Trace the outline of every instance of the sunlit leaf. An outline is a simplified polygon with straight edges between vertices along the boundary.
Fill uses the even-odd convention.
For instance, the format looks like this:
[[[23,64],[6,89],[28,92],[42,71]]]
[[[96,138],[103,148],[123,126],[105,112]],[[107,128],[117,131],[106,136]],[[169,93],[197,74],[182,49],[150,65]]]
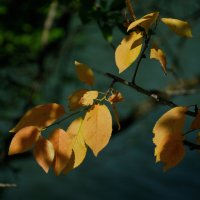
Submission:
[[[53,144],[55,152],[55,155],[53,163],[53,169],[56,175],[59,175],[69,162],[72,152],[73,141],[73,137],[72,137],[66,133],[63,129],[55,129],[52,133],[49,139],[49,141]]]
[[[84,130],[84,138],[85,142],[92,150],[95,156],[97,156],[100,151],[107,145],[110,139],[112,131],[112,118],[110,112],[106,106],[104,105],[96,104],[87,112],[83,121],[82,129]]]
[[[165,24],[173,31],[177,34],[181,36],[187,37],[191,38],[192,36],[192,31],[190,26],[188,22],[177,19],[169,18],[161,18],[161,21]]]
[[[79,80],[89,85],[93,85],[94,83],[94,75],[92,70],[88,65],[75,61],[76,71],[77,75],[79,79]]]
[[[166,65],[167,64],[166,57],[163,51],[157,47],[155,46],[153,46],[150,51],[150,57],[151,59],[155,59],[159,61],[165,74],[167,74]]]
[[[121,43],[117,48],[115,52],[115,58],[116,64],[119,70],[119,73],[123,72],[125,70],[136,60],[140,53],[142,48],[142,43],[143,37],[141,32],[132,32],[132,33],[124,38]]]
[[[20,129],[14,136],[11,142],[9,149],[9,155],[20,153],[22,153],[28,150],[30,150],[39,137],[40,133],[40,132],[37,127],[33,126],[27,126],[27,127]]]
[[[81,99],[83,96],[88,90],[82,89],[83,90],[79,90],[75,92],[70,96],[68,98],[69,102],[69,106],[70,110],[75,110],[83,106],[82,102],[81,104]]]
[[[70,160],[67,165],[63,172],[65,174],[73,169],[77,167],[82,163],[85,158],[87,150],[84,139],[83,134],[84,131],[82,127],[82,122],[83,122],[82,118],[77,118],[79,119],[76,119],[71,123],[66,132],[68,132],[66,133],[72,137],[73,137],[73,146],[72,144],[73,153],[71,156]]]
[[[175,107],[160,117],[160,118],[156,123],[153,130],[154,136],[153,141],[156,146],[155,150],[156,162],[163,162],[164,164],[164,170],[166,170],[170,168],[175,166],[183,159],[185,152],[183,144],[183,131],[185,119],[185,113],[188,109],[185,107]]]
[[[92,105],[93,104],[95,99],[98,97],[98,91],[86,91],[88,92],[84,93],[80,101],[81,104],[85,106]]]
[[[27,126],[35,126],[39,128],[37,129],[41,129],[46,127],[50,125],[59,118],[65,114],[64,108],[62,105],[54,103],[49,104],[39,105],[31,109],[27,112],[25,114],[21,119],[19,122],[10,132],[16,132],[23,128]]]
[[[127,30],[128,31],[133,29],[137,27],[135,26],[139,26],[138,25],[144,28],[146,32],[147,33],[149,29],[152,25],[157,19],[159,15],[159,12],[152,12],[154,13],[150,13],[135,21],[130,24]]]
[[[191,127],[191,129],[200,129],[200,110],[198,110],[198,112],[195,118],[192,122]]]
[[[34,147],[33,152],[35,159],[37,162],[43,169],[46,173],[48,173],[50,166],[51,166],[55,155],[54,148],[51,142],[41,136],[40,136],[36,143]]]

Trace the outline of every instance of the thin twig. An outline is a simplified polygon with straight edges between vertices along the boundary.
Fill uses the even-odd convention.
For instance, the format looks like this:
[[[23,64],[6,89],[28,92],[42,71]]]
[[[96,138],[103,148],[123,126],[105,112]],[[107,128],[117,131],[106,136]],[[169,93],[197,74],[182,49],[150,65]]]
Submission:
[[[135,21],[136,19],[136,15],[135,14],[130,0],[125,0],[126,6],[128,10],[132,21]]]

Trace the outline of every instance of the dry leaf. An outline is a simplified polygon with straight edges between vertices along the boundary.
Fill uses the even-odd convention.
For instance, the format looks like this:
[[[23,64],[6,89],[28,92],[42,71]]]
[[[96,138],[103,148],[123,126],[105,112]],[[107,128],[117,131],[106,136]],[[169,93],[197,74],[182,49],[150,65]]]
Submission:
[[[127,31],[132,30],[137,26],[139,25],[140,26],[144,28],[146,32],[147,33],[149,29],[152,25],[157,19],[159,15],[159,12],[155,12],[148,14],[137,20],[131,23],[128,28]]]
[[[56,175],[58,175],[61,173],[68,163],[70,159],[72,152],[73,137],[69,136],[63,129],[55,129],[52,133],[49,139],[49,141],[53,144],[55,152],[55,155],[53,163],[53,169]]]
[[[33,152],[35,159],[37,162],[43,169],[46,173],[48,173],[50,166],[51,166],[55,155],[54,148],[51,142],[41,136],[40,136],[36,143],[34,147]]]
[[[188,109],[185,107],[175,107],[161,116],[161,117],[156,123],[153,130],[154,136],[153,141],[156,146],[155,150],[156,162],[160,162],[160,161],[164,163],[164,170],[166,170],[170,168],[175,166],[183,159],[185,152],[183,144],[183,130],[185,119],[185,113]]]
[[[140,53],[142,48],[142,43],[143,37],[141,32],[132,32],[132,33],[124,38],[121,43],[117,48],[115,52],[115,58],[116,64],[119,70],[119,73],[123,72],[125,70],[136,60]]]
[[[181,36],[187,37],[191,38],[192,37],[192,33],[191,28],[188,22],[177,19],[169,18],[161,18],[161,21],[165,24],[173,31],[177,34]]]
[[[123,101],[124,99],[121,93],[121,92],[116,91],[116,92],[111,95],[108,99],[108,101],[112,104],[113,103],[117,103]]]
[[[192,122],[191,127],[191,129],[200,129],[200,110],[198,110],[198,112],[195,118]]]
[[[83,90],[79,90],[75,92],[69,97],[68,98],[69,102],[69,106],[70,110],[75,110],[83,106],[80,100],[81,100],[81,99],[86,92],[88,92],[88,90],[82,89]]]
[[[72,137],[73,137],[73,143],[72,145],[73,153],[69,162],[65,169],[63,171],[64,174],[68,173],[68,172],[77,167],[82,163],[85,158],[87,150],[84,139],[83,135],[83,131],[86,131],[82,129],[82,122],[83,122],[82,118],[77,118],[79,119],[76,119],[71,123],[66,132],[68,132],[66,133]]]
[[[76,61],[75,60],[76,72],[78,77],[80,81],[81,81],[89,85],[93,85],[94,83],[94,75],[92,69],[88,66],[86,64],[80,63]]]
[[[84,93],[80,101],[80,104],[86,106],[93,105],[95,99],[97,99],[98,95],[98,91],[89,91],[85,93]]]
[[[61,105],[54,103],[49,104],[39,105],[31,109],[27,112],[25,114],[21,119],[19,122],[10,132],[17,132],[21,129],[27,126],[35,126],[39,128],[37,129],[41,129],[46,127],[50,125],[59,118],[65,114],[64,107]]]
[[[155,59],[159,61],[165,74],[167,74],[166,66],[167,62],[166,61],[166,57],[162,50],[155,46],[153,46],[150,51],[150,57],[151,59]]]
[[[84,130],[84,134],[83,132],[85,142],[92,150],[95,156],[97,156],[100,151],[107,145],[110,139],[112,131],[112,118],[110,112],[106,106],[104,105],[95,104],[88,112],[87,112],[83,121],[82,129]]]
[[[9,155],[20,153],[22,153],[32,148],[32,147],[39,137],[40,133],[40,132],[37,127],[33,126],[28,126],[24,128],[23,128],[16,133],[13,138],[10,145],[9,150]]]

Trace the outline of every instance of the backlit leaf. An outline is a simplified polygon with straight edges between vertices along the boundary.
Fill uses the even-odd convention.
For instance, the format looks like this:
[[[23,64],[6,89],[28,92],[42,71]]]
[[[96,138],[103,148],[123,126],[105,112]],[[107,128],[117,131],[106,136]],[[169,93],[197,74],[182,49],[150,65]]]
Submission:
[[[88,65],[75,61],[76,71],[77,75],[79,79],[79,80],[89,85],[93,85],[94,83],[94,75],[92,70]]]
[[[69,97],[68,98],[69,102],[69,106],[70,110],[75,110],[83,106],[82,102],[81,104],[81,99],[83,96],[88,90],[82,89],[83,90],[79,90],[75,92]]]
[[[195,118],[192,122],[191,127],[191,129],[200,129],[200,110],[198,110],[198,112]]]
[[[177,19],[169,18],[161,18],[161,21],[165,24],[173,31],[177,34],[181,36],[187,37],[191,38],[192,37],[192,33],[191,28],[188,22]]]
[[[82,163],[85,158],[87,150],[84,139],[83,135],[82,122],[83,122],[82,118],[77,118],[79,119],[76,119],[72,122],[67,130],[67,134],[71,135],[72,138],[73,136],[73,146],[72,144],[73,153],[71,156],[70,160],[67,165],[63,172],[65,174],[73,169],[77,167]]]
[[[166,57],[162,50],[155,46],[151,48],[150,53],[150,57],[151,59],[155,59],[159,61],[165,74],[167,74],[166,66],[167,62],[166,61]]]
[[[130,24],[127,30],[128,31],[133,29],[137,27],[135,26],[139,26],[138,25],[144,28],[146,32],[147,33],[149,29],[152,25],[157,19],[159,15],[159,12],[152,12],[154,13],[150,13],[135,21]]]
[[[24,128],[23,128],[16,133],[13,138],[10,145],[9,150],[9,155],[20,153],[22,153],[28,150],[30,150],[39,137],[40,133],[40,132],[37,127],[33,126],[28,126]]]
[[[123,72],[125,70],[136,60],[140,53],[142,48],[142,43],[143,37],[141,32],[132,32],[132,33],[124,38],[121,43],[117,48],[115,52],[115,58],[116,64],[119,70],[119,73]]]
[[[163,162],[164,164],[164,170],[166,170],[170,168],[175,166],[183,159],[185,152],[183,144],[183,130],[185,119],[185,113],[188,109],[185,107],[175,107],[167,112],[163,115],[161,117],[156,123],[153,130],[154,136],[153,141],[156,146],[155,150],[156,162]]]
[[[66,166],[68,163],[70,159],[72,153],[73,137],[65,132],[63,129],[55,129],[52,133],[49,139],[49,141],[53,144],[55,152],[55,155],[53,163],[53,169],[56,175],[59,175]]]
[[[98,91],[86,91],[88,92],[84,93],[80,101],[81,104],[85,106],[92,105],[93,104],[95,99],[98,97]]]
[[[50,125],[59,118],[65,114],[64,108],[62,105],[54,103],[49,104],[39,105],[31,109],[27,112],[25,114],[21,119],[19,122],[10,132],[16,132],[23,128],[27,126],[35,126],[39,128],[37,129],[41,129],[46,127]]]
[[[48,173],[50,166],[51,166],[55,155],[54,148],[51,142],[41,136],[40,136],[36,143],[34,147],[33,152],[35,159],[37,162],[43,169],[46,173]]]
[[[100,151],[107,145],[110,139],[112,131],[112,118],[110,112],[106,106],[104,105],[96,104],[87,112],[83,121],[82,129],[84,130],[84,138],[85,142],[92,150],[95,156],[97,156]]]

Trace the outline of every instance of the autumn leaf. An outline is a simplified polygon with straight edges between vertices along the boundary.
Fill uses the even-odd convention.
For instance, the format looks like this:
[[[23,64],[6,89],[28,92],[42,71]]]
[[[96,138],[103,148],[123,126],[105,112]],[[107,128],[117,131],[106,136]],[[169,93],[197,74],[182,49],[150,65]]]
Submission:
[[[138,26],[140,26],[144,28],[146,32],[147,33],[149,29],[152,25],[157,19],[159,15],[159,12],[154,12],[150,13],[137,20],[136,20],[130,24],[127,30],[128,31],[135,29]]]
[[[192,33],[191,28],[188,22],[177,19],[169,18],[161,18],[161,21],[165,24],[173,31],[177,34],[181,36],[187,37],[190,38],[192,37]]]
[[[94,101],[98,96],[98,91],[87,91],[87,92],[83,94],[82,98],[80,100],[80,104],[84,106],[86,106],[93,105]]]
[[[200,110],[198,110],[198,112],[195,118],[192,122],[191,127],[191,129],[200,129]]]
[[[151,59],[155,59],[159,61],[165,74],[167,74],[166,65],[167,64],[166,57],[162,50],[155,46],[155,45],[151,48],[150,53],[150,57]]]
[[[75,61],[76,72],[79,79],[81,81],[89,85],[93,85],[94,83],[94,75],[92,70],[88,65]]]
[[[43,169],[46,173],[48,173],[50,166],[51,166],[55,155],[54,148],[51,142],[41,136],[40,136],[38,140],[36,142],[33,150],[33,154],[37,162]]]
[[[69,102],[69,106],[70,110],[75,110],[83,106],[82,102],[81,104],[81,99],[86,92],[88,92],[88,90],[82,89],[83,90],[79,90],[75,92],[70,96],[68,98]]]
[[[120,102],[124,100],[123,96],[122,96],[121,92],[116,91],[116,92],[111,95],[108,99],[108,100],[111,104]]]
[[[132,33],[124,38],[121,43],[117,48],[115,52],[115,58],[116,64],[119,70],[119,73],[123,72],[125,70],[136,60],[140,53],[142,48],[142,43],[143,37],[141,32],[132,32]]]
[[[163,115],[161,117],[156,123],[153,130],[154,136],[153,141],[156,146],[155,150],[156,162],[163,162],[164,164],[164,170],[166,170],[170,168],[175,166],[183,159],[185,152],[183,144],[183,130],[185,119],[185,113],[188,109],[185,107],[175,107],[167,112]]]
[[[27,112],[25,114],[21,119],[19,122],[10,132],[17,132],[21,129],[27,126],[35,126],[39,129],[45,128],[46,127],[50,125],[59,118],[65,114],[64,108],[62,105],[54,103],[49,104],[39,105],[31,109]]]
[[[91,149],[93,152],[96,157],[100,151],[107,145],[110,139],[112,131],[112,118],[110,112],[106,106],[104,105],[96,104],[87,112],[83,121],[82,129],[84,130],[84,134],[83,132],[85,142]]]
[[[15,154],[22,153],[31,149],[34,144],[37,140],[39,138],[40,132],[37,127],[33,126],[27,126],[27,127],[20,129],[14,136],[11,142],[9,149],[9,155]]]
[[[55,155],[53,163],[53,169],[56,175],[59,175],[66,166],[68,163],[70,159],[72,153],[73,137],[72,137],[66,133],[63,129],[62,129],[59,128],[54,130],[49,138],[49,140],[53,145],[55,151]]]
[[[73,169],[77,167],[82,163],[85,158],[87,150],[87,147],[86,147],[83,135],[84,130],[85,131],[87,131],[82,128],[83,119],[81,118],[77,118],[79,119],[76,119],[71,123],[66,132],[67,134],[73,138],[73,142],[72,147],[73,153],[71,156],[70,160],[67,165],[63,172],[65,174]]]

